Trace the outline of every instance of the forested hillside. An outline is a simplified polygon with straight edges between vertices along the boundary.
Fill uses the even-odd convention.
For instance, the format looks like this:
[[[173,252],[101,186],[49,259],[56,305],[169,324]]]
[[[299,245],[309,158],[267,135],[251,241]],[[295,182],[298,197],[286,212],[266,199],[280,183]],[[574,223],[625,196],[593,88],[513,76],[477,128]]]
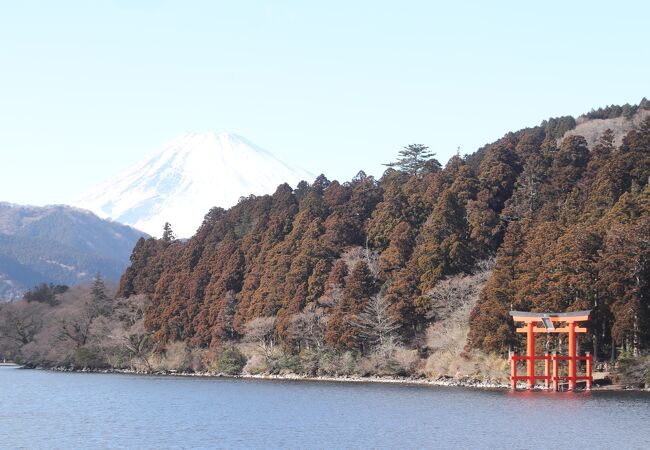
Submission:
[[[125,225],[101,219],[89,211],[62,205],[39,207],[11,204],[0,201],[0,302],[19,298],[29,289],[40,283],[53,283],[71,285],[89,281],[99,272],[109,279],[117,280],[127,266],[129,255],[135,242],[146,234]]]
[[[379,180],[360,172],[351,182],[330,181],[322,174],[313,184],[281,185],[273,195],[247,198],[229,210],[211,209],[196,235],[186,242],[175,242],[170,232],[162,239],[141,239],[133,249],[132,264],[121,279],[118,297],[146,294],[152,300],[144,321],[158,347],[181,340],[192,346],[216,348],[246,335],[249,326],[272,317],[272,335],[290,353],[311,346],[307,329],[322,328],[323,345],[341,351],[366,351],[373,343],[363,318],[371,308],[386,310],[388,327],[412,348],[422,348],[423,334],[453,304],[436,294],[436,288],[451,275],[475,273],[479,264],[496,257],[495,266],[472,312],[467,350],[477,348],[489,352],[504,352],[517,343],[507,310],[594,310],[589,339],[600,357],[608,357],[616,346],[636,351],[650,346],[650,186],[650,119],[644,119],[616,145],[616,129],[604,131],[591,147],[581,135],[564,135],[577,126],[574,117],[561,117],[510,134],[466,157],[453,157],[443,169],[424,145],[407,146]],[[650,107],[645,99],[639,106],[613,107],[593,111],[579,121],[612,119],[612,124],[637,118]]]

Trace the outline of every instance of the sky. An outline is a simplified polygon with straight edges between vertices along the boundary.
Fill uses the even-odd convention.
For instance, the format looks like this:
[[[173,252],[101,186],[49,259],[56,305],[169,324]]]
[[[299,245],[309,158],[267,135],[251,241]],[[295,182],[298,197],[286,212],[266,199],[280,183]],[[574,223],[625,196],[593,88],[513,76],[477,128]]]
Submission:
[[[349,180],[361,169],[378,177],[405,144],[427,144],[444,164],[456,151],[467,154],[511,131],[535,125],[550,117],[581,114],[599,106],[639,102],[643,96],[650,97],[650,60],[648,56],[650,2],[548,1],[542,2],[428,1],[202,1],[0,1],[0,201],[38,205],[73,202],[94,185],[124,169],[183,132],[225,131],[240,134],[283,160],[332,179]]]

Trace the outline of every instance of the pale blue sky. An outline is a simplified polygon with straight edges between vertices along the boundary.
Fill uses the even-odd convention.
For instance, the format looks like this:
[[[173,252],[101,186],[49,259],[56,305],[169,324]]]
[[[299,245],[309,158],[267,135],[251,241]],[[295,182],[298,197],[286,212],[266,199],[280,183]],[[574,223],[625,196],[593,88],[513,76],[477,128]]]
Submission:
[[[360,169],[378,176],[401,147],[414,142],[428,144],[444,163],[460,145],[464,154],[511,131],[536,124],[549,116],[576,115],[606,104],[636,103],[644,96],[650,97],[650,63],[648,57],[650,9],[647,2],[395,1],[260,2],[244,1],[41,1],[0,1],[0,200],[31,204],[70,203],[93,184],[110,176],[185,131],[227,131],[240,134],[287,161],[333,179],[348,180]]]

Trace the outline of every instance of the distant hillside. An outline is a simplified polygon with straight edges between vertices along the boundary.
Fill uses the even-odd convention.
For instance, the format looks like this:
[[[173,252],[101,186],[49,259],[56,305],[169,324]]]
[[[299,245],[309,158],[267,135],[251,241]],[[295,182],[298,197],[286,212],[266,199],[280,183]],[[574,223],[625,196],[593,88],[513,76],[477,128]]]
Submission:
[[[650,117],[650,110],[641,109],[633,115],[627,116],[621,115],[621,116],[609,118],[590,118],[587,115],[579,117],[576,121],[576,126],[574,129],[567,131],[563,138],[564,139],[570,136],[583,136],[586,140],[590,148],[595,145],[607,128],[613,131],[614,141],[614,145],[621,146],[624,137],[632,130],[639,127],[644,120]]]
[[[71,285],[90,280],[98,271],[106,278],[118,279],[128,263],[131,250],[138,239],[146,234],[125,225],[101,219],[88,211],[61,205],[41,207],[23,206],[0,202],[0,300],[11,300],[19,297],[28,289],[41,282]]]

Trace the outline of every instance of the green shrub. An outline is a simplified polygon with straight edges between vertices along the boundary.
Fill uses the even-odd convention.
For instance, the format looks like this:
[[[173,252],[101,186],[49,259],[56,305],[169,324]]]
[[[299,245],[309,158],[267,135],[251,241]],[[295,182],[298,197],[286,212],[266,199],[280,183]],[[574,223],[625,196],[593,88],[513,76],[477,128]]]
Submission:
[[[620,379],[623,384],[638,387],[644,387],[646,383],[650,383],[650,355],[640,356],[635,357],[629,352],[621,352],[619,359],[619,369]]]
[[[348,351],[342,354],[338,353],[332,349],[329,349],[322,353],[318,365],[318,374],[325,376],[350,376],[358,374],[358,359],[355,353]]]
[[[301,359],[299,355],[283,354],[278,358],[273,360],[272,366],[273,370],[273,373],[285,373],[300,374],[304,372],[303,365],[302,367]]]
[[[308,375],[314,376],[319,373],[320,366],[321,352],[316,351],[309,349],[303,349],[299,355],[300,359],[300,363],[302,367],[303,372]]]
[[[212,372],[221,373],[227,375],[236,375],[241,374],[242,370],[247,362],[246,356],[235,346],[224,347],[218,354],[210,368]]]
[[[77,348],[73,354],[73,364],[76,369],[82,369],[86,368],[93,369],[105,368],[108,366],[107,362],[98,349],[91,347],[83,346],[78,348]]]

